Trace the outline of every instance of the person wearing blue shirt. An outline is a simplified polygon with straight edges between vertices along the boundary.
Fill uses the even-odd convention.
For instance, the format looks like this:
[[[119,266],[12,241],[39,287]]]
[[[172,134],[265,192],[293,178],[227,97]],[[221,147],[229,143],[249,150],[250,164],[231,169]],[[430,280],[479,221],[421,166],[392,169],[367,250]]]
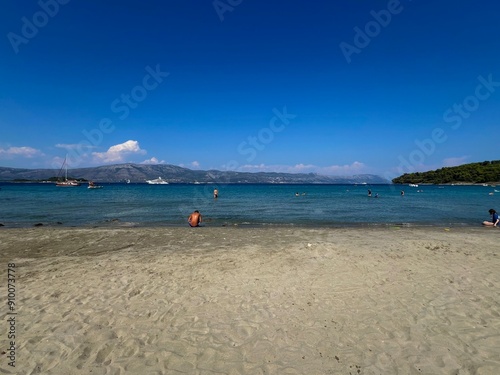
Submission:
[[[500,221],[498,215],[494,209],[490,209],[489,212],[492,217],[491,221],[485,221],[484,220],[483,225],[497,227]]]

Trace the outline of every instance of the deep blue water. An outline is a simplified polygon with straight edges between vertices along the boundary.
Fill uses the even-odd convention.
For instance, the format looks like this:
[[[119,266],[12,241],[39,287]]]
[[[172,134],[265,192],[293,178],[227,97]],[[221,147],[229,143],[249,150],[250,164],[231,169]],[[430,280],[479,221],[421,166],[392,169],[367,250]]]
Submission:
[[[0,222],[7,227],[30,227],[35,224],[73,226],[135,225],[143,226],[186,225],[187,216],[196,208],[202,213],[206,226],[241,225],[354,226],[363,225],[387,225],[478,226],[484,220],[489,220],[488,208],[500,209],[500,191],[500,187],[468,186],[425,186],[413,187],[397,185],[192,185],[103,184],[103,189],[87,189],[87,185],[71,188],[61,188],[51,184],[21,184],[5,183],[0,185]],[[211,194],[216,186],[219,190],[219,197],[216,201]],[[366,196],[368,188],[374,195],[378,193],[379,198]],[[399,195],[403,188],[405,196]]]

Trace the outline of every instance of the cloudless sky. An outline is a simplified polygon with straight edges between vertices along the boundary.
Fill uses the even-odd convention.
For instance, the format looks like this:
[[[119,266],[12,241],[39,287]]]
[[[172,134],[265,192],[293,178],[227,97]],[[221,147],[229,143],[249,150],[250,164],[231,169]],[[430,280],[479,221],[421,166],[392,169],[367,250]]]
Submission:
[[[57,167],[68,153],[71,168],[128,162],[173,164],[198,169],[225,169],[251,171],[311,172],[336,175],[375,173],[389,178],[411,171],[420,171],[471,162],[500,159],[500,3],[496,1],[437,1],[425,0],[357,1],[166,0],[144,1],[22,0],[1,2],[0,20],[0,166],[31,168]]]

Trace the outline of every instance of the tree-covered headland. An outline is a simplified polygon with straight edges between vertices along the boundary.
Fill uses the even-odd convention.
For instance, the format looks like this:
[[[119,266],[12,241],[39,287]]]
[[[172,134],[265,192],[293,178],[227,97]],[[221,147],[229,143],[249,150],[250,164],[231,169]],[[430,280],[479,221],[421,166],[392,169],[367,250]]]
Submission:
[[[392,180],[393,183],[400,184],[417,184],[421,183],[436,184],[467,183],[467,184],[484,183],[495,184],[500,183],[500,160],[495,160],[466,164],[454,167],[446,167],[432,171],[424,172],[406,173]]]

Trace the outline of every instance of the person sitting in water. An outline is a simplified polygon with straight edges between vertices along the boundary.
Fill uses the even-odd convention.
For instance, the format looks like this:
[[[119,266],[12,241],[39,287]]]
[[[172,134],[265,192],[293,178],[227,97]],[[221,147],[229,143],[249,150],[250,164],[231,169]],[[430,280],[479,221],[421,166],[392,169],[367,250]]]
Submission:
[[[199,225],[202,221],[202,217],[198,210],[196,210],[189,216],[188,221],[189,225],[192,227],[198,227]]]
[[[497,227],[500,221],[498,215],[494,209],[490,209],[489,212],[492,218],[491,221],[485,221],[484,220],[483,225]]]

